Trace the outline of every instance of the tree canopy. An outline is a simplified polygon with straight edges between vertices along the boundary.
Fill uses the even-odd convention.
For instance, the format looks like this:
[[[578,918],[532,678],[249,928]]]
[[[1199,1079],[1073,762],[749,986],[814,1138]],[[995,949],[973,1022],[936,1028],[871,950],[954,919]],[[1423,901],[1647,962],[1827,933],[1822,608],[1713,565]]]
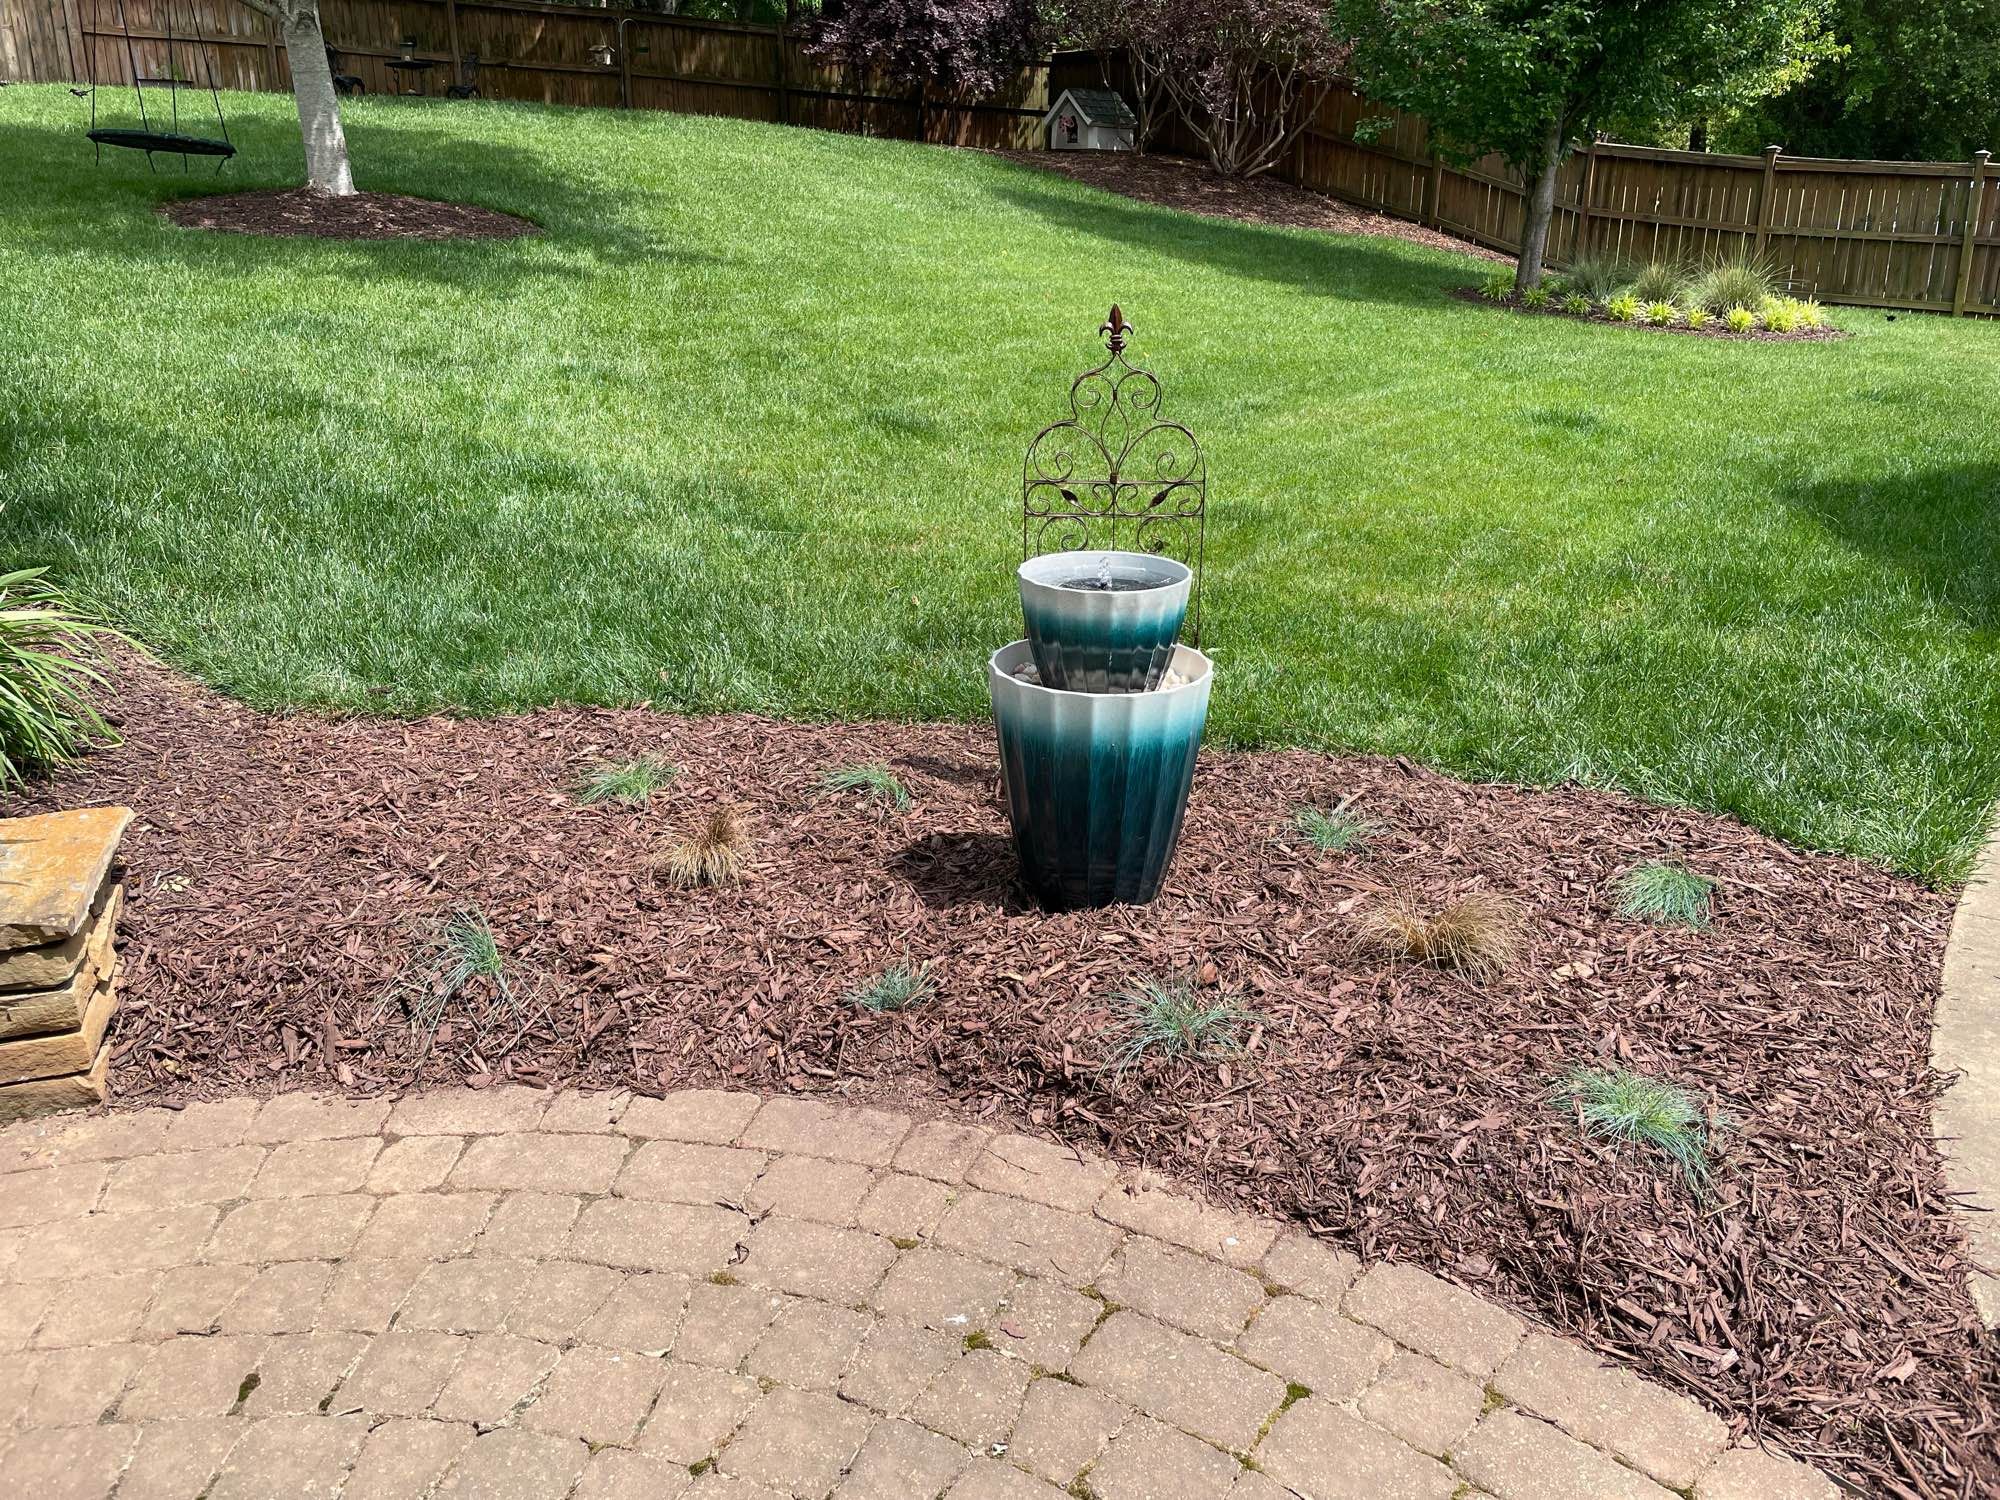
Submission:
[[[1355,43],[1349,69],[1370,99],[1427,117],[1440,152],[1462,160],[1496,152],[1523,173],[1530,191],[1519,278],[1524,286],[1534,286],[1541,274],[1556,173],[1569,152],[1597,132],[1655,128],[1661,121],[1728,109],[1802,80],[1832,48],[1825,29],[1832,0],[1337,0],[1340,26]]]

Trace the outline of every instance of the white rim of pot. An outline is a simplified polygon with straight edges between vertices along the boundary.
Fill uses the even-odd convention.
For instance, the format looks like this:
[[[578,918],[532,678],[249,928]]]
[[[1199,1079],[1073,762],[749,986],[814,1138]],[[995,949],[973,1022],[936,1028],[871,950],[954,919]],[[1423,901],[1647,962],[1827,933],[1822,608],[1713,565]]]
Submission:
[[[1192,579],[1192,570],[1185,564],[1163,555],[1125,551],[1081,549],[1043,554],[1025,561],[1017,568],[1017,578],[1040,587],[1061,589],[1066,593],[1109,592],[1065,588],[1060,580],[1043,575],[1059,567],[1066,577],[1075,576],[1079,566],[1097,567],[1108,561],[1114,568],[1125,565],[1137,570],[1168,573],[1164,581],[1142,590],[1117,591],[1129,595],[1146,594],[1175,587]]]

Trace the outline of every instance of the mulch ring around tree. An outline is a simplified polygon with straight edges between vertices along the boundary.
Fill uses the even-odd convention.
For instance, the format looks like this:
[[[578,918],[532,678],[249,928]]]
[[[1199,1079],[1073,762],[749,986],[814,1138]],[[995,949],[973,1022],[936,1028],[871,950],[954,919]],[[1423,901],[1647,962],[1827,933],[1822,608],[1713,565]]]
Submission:
[[[1973,1495],[1995,1479],[1994,1400],[2000,1369],[1964,1287],[1965,1246],[1931,1140],[1930,1030],[1950,897],[1853,860],[1801,852],[1726,819],[1589,791],[1467,784],[1398,760],[1291,753],[1204,753],[1168,888],[1152,908],[1045,916],[1018,891],[986,725],[794,725],[745,714],[693,720],[636,709],[554,709],[492,722],[260,715],[147,662],[125,660],[116,671],[125,742],[0,812],[123,801],[133,806],[124,1008],[115,1024],[112,1082],[122,1104],[182,1102],[221,1092],[329,1085],[360,1094],[459,1080],[663,1089],[698,1084],[825,1092],[1019,1123],[1172,1173],[1243,1209],[1291,1215],[1366,1257],[1410,1260],[1548,1322],[1877,1496]],[[1588,1138],[1548,1099],[1550,1079],[1576,1064],[1624,1064],[1686,1087],[1714,1122],[1714,1184],[1701,1196],[1657,1155]],[[1386,892],[1436,901],[1474,889],[1504,898],[1526,919],[1519,961],[1484,986],[1367,949],[1356,922]],[[1258,1013],[1239,1055],[1110,1069],[1119,994],[1144,977],[1178,973]],[[423,968],[442,922],[462,910],[488,921],[509,966],[508,994],[475,979],[426,1042],[396,981]],[[1658,927],[1618,914],[1614,881],[1648,859],[1678,860],[1718,883],[1708,929]],[[685,891],[660,877],[662,856],[724,802],[740,807],[754,844],[739,885]],[[577,804],[571,788],[599,762],[661,756],[679,771],[646,807]],[[1377,831],[1362,851],[1322,855],[1291,830],[1293,808],[1348,800]],[[912,793],[907,811],[822,786],[828,768],[884,761]],[[869,1013],[848,996],[897,965],[924,968],[936,990],[899,1012]]]
[[[1735,341],[1810,342],[1838,341],[1850,337],[1847,332],[1831,325],[1780,332],[1761,328],[1739,332],[1728,329],[1719,317],[1696,329],[1682,324],[1654,325],[1642,317],[1629,320],[1613,319],[1599,307],[1580,313],[1572,313],[1553,303],[1540,307],[1528,306],[1514,297],[1498,298],[1488,296],[1475,286],[1453,288],[1450,295],[1459,300],[1525,315],[1557,318],[1649,333],[1721,338]]]
[[[521,237],[542,232],[529,220],[475,205],[443,202],[390,193],[362,193],[339,197],[301,189],[252,191],[161,203],[158,212],[183,227],[249,234],[364,240],[410,239],[430,241]]]
[[[1512,260],[1469,241],[1265,176],[1243,179],[1223,178],[1205,164],[1175,157],[1109,152],[1061,152],[1008,150],[991,153],[1020,164],[1055,172],[1081,182],[1145,202],[1197,214],[1271,226],[1392,237],[1497,262]]]

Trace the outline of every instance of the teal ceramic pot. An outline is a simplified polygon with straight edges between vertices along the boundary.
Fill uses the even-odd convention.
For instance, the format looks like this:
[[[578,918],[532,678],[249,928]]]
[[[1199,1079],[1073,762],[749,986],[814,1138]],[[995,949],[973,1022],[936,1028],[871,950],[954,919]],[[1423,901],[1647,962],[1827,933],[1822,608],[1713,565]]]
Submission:
[[[1018,575],[1026,632],[1043,685],[1062,690],[1100,693],[1141,691],[1156,687],[1165,671],[1188,606],[1191,572],[1185,565],[1166,557],[1123,551],[1069,551],[1043,555],[1021,564]]]
[[[1207,711],[1212,671],[1208,657],[1188,646],[1175,649],[1170,665],[1185,683],[1137,693],[1085,693],[1057,690],[1023,681],[1013,673],[1033,658],[1029,641],[1017,641],[994,654],[989,663],[989,681],[1010,819],[1024,879],[1044,906],[1057,910],[1151,901],[1158,893],[1178,840]]]

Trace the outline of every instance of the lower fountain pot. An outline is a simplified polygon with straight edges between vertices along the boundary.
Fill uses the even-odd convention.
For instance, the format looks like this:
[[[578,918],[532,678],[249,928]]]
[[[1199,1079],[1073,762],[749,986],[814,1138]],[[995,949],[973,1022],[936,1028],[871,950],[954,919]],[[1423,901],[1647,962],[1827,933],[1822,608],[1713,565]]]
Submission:
[[[1159,891],[1178,840],[1209,701],[1212,667],[1208,657],[1188,646],[1176,647],[1169,670],[1184,681],[1147,692],[1064,692],[1021,680],[1014,672],[1033,659],[1028,641],[1017,641],[992,655],[988,673],[1010,818],[1024,879],[1045,906],[1058,910],[1152,901]]]

